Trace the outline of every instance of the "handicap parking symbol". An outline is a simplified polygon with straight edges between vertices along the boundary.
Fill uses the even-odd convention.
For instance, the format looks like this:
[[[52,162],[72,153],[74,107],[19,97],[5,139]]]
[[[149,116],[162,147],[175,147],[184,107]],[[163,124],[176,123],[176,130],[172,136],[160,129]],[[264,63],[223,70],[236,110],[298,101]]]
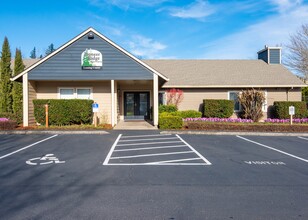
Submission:
[[[55,163],[53,164],[65,163],[65,161],[60,161],[56,156],[55,158],[54,154],[47,154],[41,157],[38,157],[27,160],[26,163],[29,165],[43,165],[50,164]]]

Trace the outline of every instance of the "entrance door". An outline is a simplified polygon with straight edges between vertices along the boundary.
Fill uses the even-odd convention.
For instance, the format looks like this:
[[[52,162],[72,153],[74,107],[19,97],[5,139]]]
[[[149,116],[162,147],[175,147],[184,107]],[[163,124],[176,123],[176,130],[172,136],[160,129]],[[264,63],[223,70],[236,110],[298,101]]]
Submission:
[[[125,92],[124,95],[124,119],[127,120],[131,119],[134,120],[141,120],[148,119],[149,117],[150,102],[149,101],[149,92]]]

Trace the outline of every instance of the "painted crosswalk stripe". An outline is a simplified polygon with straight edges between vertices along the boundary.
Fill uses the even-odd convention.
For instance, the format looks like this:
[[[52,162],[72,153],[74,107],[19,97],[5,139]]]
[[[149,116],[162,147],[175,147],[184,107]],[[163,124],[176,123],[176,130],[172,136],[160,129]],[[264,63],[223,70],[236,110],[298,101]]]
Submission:
[[[164,153],[150,154],[138,155],[128,156],[112,157],[109,159],[117,159],[132,158],[145,157],[158,156],[167,155],[182,154],[194,153],[194,151],[184,151],[180,152],[176,152]]]
[[[116,146],[129,146],[140,145],[144,145],[157,144],[172,143],[178,143],[182,141],[168,141],[166,142],[150,142],[138,143],[124,144],[119,144]]]
[[[153,162],[145,163],[148,164],[160,164],[165,163],[180,162],[189,161],[198,160],[202,160],[202,158],[188,158],[186,159],[171,160],[161,161]],[[204,164],[203,162],[202,164]]]
[[[141,141],[156,140],[162,140],[173,139],[177,139],[177,137],[169,137],[167,138],[158,138],[144,139],[136,139],[122,140],[118,141],[121,142],[128,142],[137,141]]]
[[[166,146],[160,147],[162,146],[157,147],[153,147],[139,148],[126,149],[114,150],[114,152],[129,151],[144,150],[157,149],[172,148],[186,147],[186,145],[176,145],[172,146]]]

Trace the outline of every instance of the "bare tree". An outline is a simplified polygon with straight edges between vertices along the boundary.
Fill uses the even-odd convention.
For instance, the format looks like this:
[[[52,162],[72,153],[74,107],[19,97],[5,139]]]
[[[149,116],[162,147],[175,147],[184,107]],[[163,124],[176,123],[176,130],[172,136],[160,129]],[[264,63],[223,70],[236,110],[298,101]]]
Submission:
[[[308,79],[308,24],[303,24],[299,30],[293,35],[290,36],[290,42],[286,47],[288,48],[289,52],[286,56],[287,59],[284,63],[290,68],[301,74],[303,78],[307,81]]]

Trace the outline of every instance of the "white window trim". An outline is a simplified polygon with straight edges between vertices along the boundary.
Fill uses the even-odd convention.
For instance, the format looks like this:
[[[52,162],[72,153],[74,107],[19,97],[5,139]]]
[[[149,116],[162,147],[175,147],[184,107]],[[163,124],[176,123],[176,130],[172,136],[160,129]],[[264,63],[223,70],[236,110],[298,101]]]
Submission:
[[[76,87],[75,89],[76,97],[75,95],[76,99],[78,94],[77,91],[79,89],[90,89],[90,99],[94,100],[93,99],[93,88],[91,87]]]
[[[61,95],[60,90],[63,89],[73,89],[73,94],[74,98],[73,96],[74,99],[76,97],[75,92],[75,91],[74,87],[58,87],[58,95],[57,95],[59,100],[60,98],[61,100]]]
[[[73,89],[74,93],[74,95],[73,99],[77,99],[77,90],[80,89],[90,89],[90,99],[94,100],[93,99],[93,87],[58,87],[58,99],[62,99],[61,98],[60,90],[63,89]]]
[[[268,107],[267,99],[268,93],[268,91],[266,90],[264,90],[264,94],[265,100],[263,104],[262,105],[262,112],[265,112],[266,114]]]
[[[233,90],[232,91],[228,91],[228,100],[232,100],[230,98],[230,93],[238,93],[239,95],[243,92],[239,91]],[[239,110],[232,110],[236,113],[243,111],[242,110],[241,104],[239,102]]]
[[[159,94],[163,94],[163,105],[166,105],[167,102],[166,97],[167,99],[166,95],[166,91],[159,91]]]

